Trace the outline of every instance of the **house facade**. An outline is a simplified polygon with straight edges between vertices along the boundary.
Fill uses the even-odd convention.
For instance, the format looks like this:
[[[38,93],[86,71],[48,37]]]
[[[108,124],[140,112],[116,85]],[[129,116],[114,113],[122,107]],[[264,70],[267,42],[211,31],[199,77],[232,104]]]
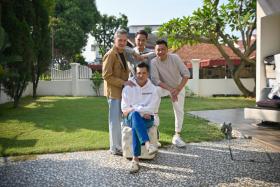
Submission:
[[[257,106],[252,108],[245,108],[244,113],[246,119],[257,119],[263,121],[276,122],[280,123],[280,102],[275,99],[268,98],[268,96],[274,88],[269,82],[270,78],[275,78],[276,84],[280,85],[280,72],[275,71],[278,69],[277,64],[280,64],[280,1],[270,0],[257,0],[257,31],[256,72],[256,102]],[[274,55],[274,62],[276,66],[273,71],[274,77],[270,75],[266,70],[267,65],[264,62],[266,57]]]
[[[87,44],[86,45],[82,51],[82,55],[85,59],[86,62],[90,64],[99,64],[101,59],[102,58],[100,53],[99,52],[98,44],[94,38],[91,34],[88,34]]]
[[[129,33],[134,33],[134,34],[138,32],[140,30],[144,30],[146,28],[150,28],[152,33],[153,32],[154,32],[158,30],[158,28],[162,25],[130,25],[129,27],[128,25],[129,31]]]

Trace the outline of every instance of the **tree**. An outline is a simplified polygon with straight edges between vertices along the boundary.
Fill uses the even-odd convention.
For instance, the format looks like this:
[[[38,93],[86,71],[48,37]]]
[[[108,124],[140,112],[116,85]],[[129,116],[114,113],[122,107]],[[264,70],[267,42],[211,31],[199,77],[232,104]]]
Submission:
[[[87,41],[87,35],[91,30],[96,23],[99,17],[99,13],[96,7],[95,0],[56,0],[54,14],[51,19],[51,27],[54,39],[54,46],[60,54],[56,55],[56,62],[60,62],[66,60],[69,62],[73,62],[75,55],[81,53],[82,48],[84,47]]]
[[[47,10],[45,6],[44,5],[42,0],[38,0],[36,1],[32,1],[34,11],[35,15],[36,15],[32,21],[32,26],[33,30],[31,34],[34,44],[34,59],[31,65],[32,80],[33,86],[33,98],[37,97],[36,96],[36,92],[39,80],[39,78],[42,74],[48,70],[49,66],[51,63],[51,49],[50,34],[48,26],[49,22],[49,18]]]
[[[151,34],[152,30],[153,29],[149,26],[145,26],[144,29],[148,34]]]
[[[99,21],[97,23],[93,28],[91,32],[92,35],[96,40],[99,46],[99,50],[102,56],[104,56],[108,49],[109,49],[112,47],[114,39],[114,34],[119,28],[127,29],[127,25],[128,21],[127,16],[123,14],[120,14],[120,17],[118,18],[114,16],[109,16],[105,14],[101,16]]]
[[[178,18],[171,20],[160,28],[160,35],[167,35],[169,43],[171,43],[173,47],[179,47],[185,44],[204,43],[214,44],[225,59],[227,64],[230,68],[231,74],[237,86],[245,96],[254,96],[254,92],[247,89],[242,83],[239,75],[241,70],[248,64],[255,66],[255,60],[250,58],[251,55],[256,48],[256,41],[251,42],[251,37],[256,28],[256,0],[228,0],[228,4],[223,4],[219,7],[219,0],[204,0],[204,4],[202,8],[199,8],[195,11],[194,11],[192,16],[187,16],[180,19]],[[221,46],[225,44],[230,47],[235,54],[240,57],[241,63],[237,66],[235,66],[229,56]],[[232,32],[239,32],[244,46],[244,51],[238,48],[234,45],[238,38],[233,34],[226,34],[226,28],[230,28]]]
[[[7,38],[9,45],[5,47],[4,51],[1,53],[5,57],[9,57],[5,59],[7,60],[1,58],[1,64],[3,65],[5,73],[2,79],[2,84],[3,84],[5,93],[11,97],[14,101],[14,107],[17,107],[22,94],[26,87],[30,78],[30,66],[32,61],[34,57],[33,48],[34,45],[30,34],[32,31],[32,27],[29,26],[30,22],[34,15],[31,1],[23,0],[10,0],[2,3],[2,25],[8,36]]]

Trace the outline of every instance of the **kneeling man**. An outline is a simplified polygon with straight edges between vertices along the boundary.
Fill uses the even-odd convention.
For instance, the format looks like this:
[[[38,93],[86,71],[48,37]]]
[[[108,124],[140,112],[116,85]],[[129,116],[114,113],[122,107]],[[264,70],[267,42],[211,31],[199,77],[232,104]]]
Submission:
[[[136,77],[132,78],[132,81],[137,85],[133,87],[125,86],[122,92],[121,108],[127,124],[129,126],[132,128],[132,140],[133,158],[131,164],[130,172],[133,173],[138,172],[139,168],[140,170],[139,163],[139,158],[138,158],[141,154],[141,145],[144,144],[149,154],[153,154],[157,152],[157,146],[150,143],[148,133],[148,129],[153,125],[154,121],[154,114],[157,109],[157,103],[159,102],[159,98],[156,87],[152,84],[148,77],[149,77],[149,66],[145,63],[139,63],[136,68]]]

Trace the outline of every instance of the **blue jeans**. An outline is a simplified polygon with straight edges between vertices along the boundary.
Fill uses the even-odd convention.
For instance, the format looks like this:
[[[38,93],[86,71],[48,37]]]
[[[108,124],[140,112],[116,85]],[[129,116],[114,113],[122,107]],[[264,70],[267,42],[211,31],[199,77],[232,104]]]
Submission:
[[[121,101],[120,99],[116,99],[108,98],[109,112],[108,120],[109,122],[109,128],[110,146],[110,151],[113,152],[121,151],[122,150],[121,141]]]
[[[133,156],[137,157],[141,155],[141,145],[145,143],[147,141],[149,141],[149,138],[147,130],[149,128],[153,125],[154,121],[153,115],[152,118],[149,120],[145,119],[140,116],[139,112],[134,111],[134,112],[129,113],[128,117],[125,119],[125,123],[130,127],[132,128],[132,140]]]

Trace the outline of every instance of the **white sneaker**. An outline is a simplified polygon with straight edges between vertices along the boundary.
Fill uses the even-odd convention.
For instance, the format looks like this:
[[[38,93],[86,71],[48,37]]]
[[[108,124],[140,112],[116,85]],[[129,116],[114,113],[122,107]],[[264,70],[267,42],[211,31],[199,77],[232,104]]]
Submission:
[[[129,173],[134,174],[132,173],[137,173],[139,170],[140,169],[139,162],[138,162],[134,160],[133,159],[130,165]]]
[[[158,140],[157,145],[158,148],[162,146],[160,142]]]
[[[147,149],[149,154],[151,155],[155,154],[158,150],[158,149],[155,145],[151,144],[150,143]]]
[[[180,136],[174,135],[172,139],[172,144],[174,144],[176,146],[181,148],[186,146],[186,143],[182,140]]]
[[[154,114],[154,125],[158,127],[160,123],[160,120],[158,114]]]

